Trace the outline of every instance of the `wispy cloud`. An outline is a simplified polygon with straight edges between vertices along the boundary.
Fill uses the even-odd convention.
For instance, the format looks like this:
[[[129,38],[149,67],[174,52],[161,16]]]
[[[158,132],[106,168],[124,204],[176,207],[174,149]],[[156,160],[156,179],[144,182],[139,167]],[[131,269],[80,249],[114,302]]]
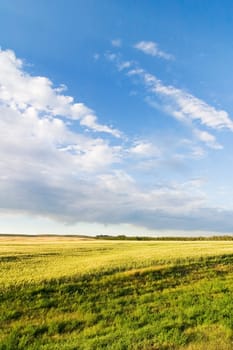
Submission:
[[[223,110],[219,110],[208,104],[202,100],[183,90],[175,87],[171,85],[166,85],[154,75],[148,73],[143,69],[139,68],[135,68],[128,71],[128,76],[139,76],[142,80],[144,84],[148,91],[161,98],[166,111],[177,119],[183,122],[189,123],[194,121],[198,122],[202,125],[209,127],[216,130],[225,128],[233,131],[233,122],[227,112]]]
[[[124,70],[128,76],[136,76],[141,79],[146,89],[155,96],[161,100],[159,104],[148,96],[145,100],[151,105],[155,106],[159,106],[168,113],[180,121],[191,125],[193,121],[199,124],[216,130],[225,129],[233,130],[233,122],[227,111],[215,108],[201,99],[184,90],[178,88],[172,85],[166,85],[158,78],[156,76],[149,73],[138,65],[138,63],[133,60],[123,60],[120,54],[116,54],[109,52],[104,55],[107,59],[115,64],[119,71]],[[210,147],[217,149],[221,149],[223,147],[217,143],[214,136],[206,131],[195,133],[198,138]],[[149,42],[140,42],[134,46],[139,49],[144,50],[143,47],[147,48],[148,54],[149,52],[156,54],[155,46],[150,43],[150,45],[143,45]]]
[[[192,181],[167,181],[163,184],[154,182],[145,185],[138,174],[132,171],[133,167],[144,160],[155,164],[163,157],[163,153],[157,145],[147,140],[125,140],[119,137],[122,133],[116,129],[101,123],[92,109],[80,102],[75,102],[73,97],[64,94],[64,85],[56,89],[47,77],[33,76],[26,72],[22,61],[11,51],[0,51],[0,127],[1,131],[0,146],[0,213],[20,213],[45,217],[68,223],[82,222],[119,224],[128,223],[152,229],[161,228],[183,229],[190,228],[189,220],[192,220],[192,229],[210,229],[213,218],[217,217],[217,229],[221,225],[224,231],[223,220],[227,219],[227,229],[232,226],[229,213],[224,212],[218,213],[217,209],[206,208],[207,198],[201,187]],[[150,90],[155,85],[145,81],[147,76],[141,72],[143,79]],[[215,141],[205,134],[202,138],[209,138],[209,142]],[[85,127],[94,132],[85,133]]]
[[[158,157],[159,156],[161,152],[160,149],[151,143],[146,141],[136,141],[133,145],[128,151],[132,154],[136,156],[142,156],[148,158],[154,157]]]
[[[166,60],[173,60],[174,58],[174,56],[161,50],[156,42],[150,41],[140,41],[134,45],[134,49],[135,48],[143,52],[148,55],[155,56],[153,57],[158,57],[162,58]]]
[[[121,59],[121,56],[118,52],[117,54],[110,51],[105,52],[105,55],[104,55],[107,60],[114,63],[119,71],[127,70],[128,69],[132,67],[134,63],[134,61],[124,60]]]
[[[119,39],[115,39],[111,41],[112,46],[119,48],[122,46],[122,40],[118,38]]]
[[[201,130],[197,129],[195,129],[193,130],[195,135],[199,140],[203,142],[209,147],[215,149],[223,149],[223,146],[219,144],[216,140],[215,136],[206,131]]]
[[[154,108],[162,110],[175,118],[190,128],[195,139],[201,142],[210,148],[217,150],[223,149],[222,145],[218,143],[216,137],[207,130],[201,130],[202,127],[207,128],[211,128],[216,131],[223,129],[227,129],[233,131],[233,122],[228,113],[224,110],[217,109],[199,98],[186,91],[164,83],[154,75],[150,74],[144,69],[134,60],[129,61],[123,60],[120,53],[116,54],[109,52],[105,55],[106,59],[114,63],[119,71],[124,71],[129,77],[138,77],[145,88],[147,92],[147,96],[143,99]],[[202,157],[204,153],[200,146],[195,146],[197,156]],[[143,48],[145,42],[139,42],[136,46]],[[155,46],[153,45],[144,46],[151,49],[151,54],[156,52],[150,48]]]
[[[137,62],[132,60],[128,61],[123,60],[120,53],[116,54],[108,51],[105,55],[106,59],[114,63],[119,71],[123,71],[129,76],[136,76],[140,78],[149,94],[144,98],[147,103],[154,108],[163,110],[168,114],[172,116],[192,129],[193,136],[196,140],[200,141],[208,147],[217,150],[223,149],[223,146],[217,142],[216,137],[208,131],[199,129],[202,127],[212,128],[213,130],[228,129],[233,131],[233,122],[226,111],[217,109],[204,101],[183,90],[170,85],[166,85],[162,81],[139,66]],[[203,149],[198,146],[192,146],[196,149],[194,153],[199,158],[203,157],[204,153]]]

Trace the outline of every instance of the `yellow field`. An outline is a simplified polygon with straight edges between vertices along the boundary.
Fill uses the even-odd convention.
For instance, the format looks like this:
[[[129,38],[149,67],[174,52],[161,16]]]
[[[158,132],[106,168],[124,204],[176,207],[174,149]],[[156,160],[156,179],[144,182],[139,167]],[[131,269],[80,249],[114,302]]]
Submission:
[[[106,241],[102,240],[56,237],[0,237],[0,285],[5,287],[14,284],[41,281],[84,274],[103,270],[105,271],[115,269],[120,271],[162,264],[174,263],[178,260],[189,259],[207,256],[213,256],[233,253],[233,241]]]
[[[135,350],[229,350],[233,348],[233,241],[141,241],[85,239],[74,237],[32,237],[0,236],[0,350],[13,349],[71,350],[75,349],[86,350],[120,350],[124,349]]]

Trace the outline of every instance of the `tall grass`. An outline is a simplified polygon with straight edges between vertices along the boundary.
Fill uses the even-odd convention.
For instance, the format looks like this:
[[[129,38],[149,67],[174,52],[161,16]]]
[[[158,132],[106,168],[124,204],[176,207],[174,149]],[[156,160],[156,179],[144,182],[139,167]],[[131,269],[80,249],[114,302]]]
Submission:
[[[174,262],[173,263],[180,260],[233,253],[233,243],[230,241],[217,241],[155,242],[99,241],[92,240],[88,241],[76,240],[61,240],[57,239],[39,240],[31,238],[25,239],[4,240],[0,240],[0,285],[9,285],[30,282],[38,282],[68,276],[75,276],[95,272],[109,270],[124,270]]]

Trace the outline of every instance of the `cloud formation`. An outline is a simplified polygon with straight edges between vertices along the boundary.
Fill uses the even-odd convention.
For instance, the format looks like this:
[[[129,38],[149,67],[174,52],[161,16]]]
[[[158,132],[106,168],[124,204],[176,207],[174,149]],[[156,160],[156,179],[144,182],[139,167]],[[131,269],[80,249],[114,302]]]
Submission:
[[[233,131],[233,122],[227,112],[223,110],[218,110],[208,104],[202,100],[183,90],[176,88],[171,85],[166,85],[154,75],[148,73],[143,69],[138,68],[129,70],[127,74],[131,76],[135,75],[141,77],[145,85],[149,91],[162,98],[164,102],[164,108],[168,113],[172,115],[177,119],[184,122],[189,122],[196,121],[203,125],[217,130],[220,129],[228,129]]]
[[[194,133],[197,138],[201,141],[205,143],[208,147],[215,149],[223,149],[223,146],[219,144],[216,140],[215,136],[206,131],[203,131],[198,129],[194,129]]]
[[[166,60],[173,60],[174,58],[174,56],[165,52],[160,49],[157,43],[150,41],[140,41],[134,45],[134,48],[139,49],[137,50],[141,51],[146,54],[149,55],[162,58]]]
[[[0,51],[0,75],[1,79],[0,94],[1,101],[15,109],[21,111],[26,111],[29,107],[34,109],[37,112],[43,113],[53,117],[62,115],[65,118],[73,120],[79,120],[81,125],[86,127],[94,131],[109,133],[116,137],[120,136],[119,131],[108,126],[97,123],[97,117],[93,111],[82,103],[75,103],[73,97],[61,93],[66,89],[64,85],[54,88],[52,83],[48,78],[39,76],[34,77],[30,75],[23,70],[23,61],[15,57],[14,51],[8,50],[5,51]]]
[[[191,219],[193,229],[208,229],[214,215],[219,224],[229,217],[229,213],[213,208],[208,209],[206,195],[201,188],[202,184],[196,181],[172,181],[161,184],[155,182],[145,184],[145,177],[151,175],[151,168],[140,166],[146,162],[156,168],[164,158],[163,150],[150,140],[142,139],[124,141],[121,137],[122,132],[109,126],[101,124],[93,110],[80,102],[75,102],[74,98],[64,94],[64,85],[56,89],[47,77],[33,76],[26,72],[22,60],[18,59],[13,51],[0,51],[0,128],[1,132],[0,145],[0,213],[20,213],[46,217],[66,223],[85,222],[96,223],[128,223],[152,229],[185,229]],[[202,121],[217,128],[232,126],[225,113],[220,113],[222,119],[215,113],[214,121],[204,117]],[[151,89],[161,90],[161,84],[154,78],[141,71],[145,84]],[[209,134],[197,132],[202,139],[212,144],[216,142]],[[181,104],[178,105],[185,118],[190,117],[190,109],[181,109]],[[143,169],[138,174],[134,171],[137,165]],[[228,219],[228,231],[232,225]],[[86,132],[87,127],[91,132]]]
[[[138,63],[132,60],[128,61],[122,60],[120,54],[119,54],[109,52],[105,54],[106,59],[114,63],[119,71],[123,71],[127,76],[140,78],[148,93],[160,100],[159,103],[153,100],[150,95],[145,98],[146,102],[153,107],[163,109],[168,114],[172,116],[181,122],[193,128],[193,134],[201,141],[211,148],[216,149],[221,149],[224,147],[218,143],[214,135],[205,130],[200,130],[200,127],[206,127],[215,130],[227,129],[233,132],[233,122],[228,113],[224,110],[217,109],[199,98],[186,91],[164,83],[154,75],[149,73],[138,65]],[[137,44],[145,43],[143,41]]]

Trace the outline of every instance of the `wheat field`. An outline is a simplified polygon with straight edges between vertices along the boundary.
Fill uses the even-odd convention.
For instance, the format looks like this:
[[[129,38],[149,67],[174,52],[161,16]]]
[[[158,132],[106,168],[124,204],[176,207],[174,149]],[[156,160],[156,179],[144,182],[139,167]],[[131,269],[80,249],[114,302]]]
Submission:
[[[50,237],[6,237],[0,236],[0,349],[68,349],[110,349],[114,350],[121,349],[194,350],[233,349],[233,344],[233,241],[111,241],[80,238]]]

